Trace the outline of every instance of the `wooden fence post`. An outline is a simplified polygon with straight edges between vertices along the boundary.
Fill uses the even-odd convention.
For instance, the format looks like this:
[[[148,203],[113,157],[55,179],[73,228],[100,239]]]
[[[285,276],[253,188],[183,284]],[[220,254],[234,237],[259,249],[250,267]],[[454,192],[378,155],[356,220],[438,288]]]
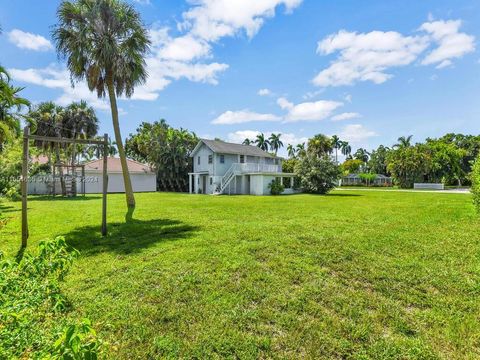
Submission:
[[[108,135],[104,133],[103,156],[103,184],[102,207],[102,236],[107,236],[107,200],[108,182],[107,165],[108,165],[107,161],[108,157]]]
[[[28,182],[28,169],[29,147],[29,136],[30,130],[28,126],[24,127],[23,146],[23,150],[22,173],[21,184],[22,206],[22,248],[25,248],[27,245],[27,241],[29,234],[28,228],[27,209],[28,204],[27,202]]]

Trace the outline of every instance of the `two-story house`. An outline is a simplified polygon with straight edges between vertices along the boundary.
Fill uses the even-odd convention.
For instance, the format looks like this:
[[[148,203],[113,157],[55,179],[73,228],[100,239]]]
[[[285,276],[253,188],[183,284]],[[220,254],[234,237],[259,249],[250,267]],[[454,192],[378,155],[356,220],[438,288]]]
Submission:
[[[193,172],[189,174],[190,193],[213,194],[240,194],[263,195],[271,194],[268,186],[274,179],[279,178],[285,186],[285,193],[293,193],[292,185],[294,173],[282,173],[282,158],[266,152],[255,146],[232,143],[216,140],[201,139],[191,154],[193,161]]]

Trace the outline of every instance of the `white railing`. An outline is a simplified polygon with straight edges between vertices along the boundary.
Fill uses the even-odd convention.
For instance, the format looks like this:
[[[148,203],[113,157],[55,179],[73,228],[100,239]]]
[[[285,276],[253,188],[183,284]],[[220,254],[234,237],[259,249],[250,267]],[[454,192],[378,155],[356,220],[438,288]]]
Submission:
[[[282,171],[281,166],[281,165],[268,164],[254,163],[234,163],[232,166],[234,167],[234,171],[238,173],[278,173]]]

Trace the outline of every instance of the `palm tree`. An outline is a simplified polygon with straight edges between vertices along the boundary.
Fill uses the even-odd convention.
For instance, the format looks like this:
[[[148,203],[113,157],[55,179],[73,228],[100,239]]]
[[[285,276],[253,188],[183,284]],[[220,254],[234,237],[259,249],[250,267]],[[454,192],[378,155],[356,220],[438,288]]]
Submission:
[[[57,105],[52,102],[43,102],[34,107],[28,114],[28,118],[32,120],[35,124],[35,128],[34,132],[36,135],[50,137],[58,137],[67,136],[66,132],[70,132],[63,127],[64,111],[62,107]],[[60,144],[56,142],[47,142],[39,140],[35,140],[34,145],[47,155],[49,159],[49,164],[51,161],[51,154],[54,149],[55,155],[55,165],[62,165],[62,161],[60,149]],[[60,180],[63,195],[66,196],[66,190],[63,171],[63,167],[59,166]]]
[[[65,108],[62,124],[68,138],[75,139],[85,139],[94,137],[98,131],[98,120],[95,113],[95,110],[82,100],[78,103],[74,102],[69,105]],[[81,154],[81,152],[84,147],[73,144],[67,148],[69,148],[70,152],[73,179],[72,180],[72,192],[76,195],[76,167],[75,169],[77,154]]]
[[[250,139],[246,138],[242,143],[244,145],[250,145],[252,142]]]
[[[354,158],[360,160],[365,164],[368,162],[370,153],[365,149],[361,148],[358,148],[354,155]]]
[[[287,149],[288,154],[289,158],[295,158],[296,154],[296,150],[295,148],[292,144],[288,144]]]
[[[297,144],[296,147],[296,154],[301,157],[304,156],[305,156],[306,152],[305,147],[305,143],[300,143],[302,144]]]
[[[413,137],[413,135],[408,135],[410,136],[402,136],[397,139],[398,143],[393,146],[395,148],[403,148],[410,147],[411,145],[411,141]]]
[[[330,138],[322,134],[318,134],[308,140],[308,145],[307,150],[308,152],[317,156],[320,157],[330,154],[333,151],[333,147],[332,142]]]
[[[331,138],[331,140],[333,147],[335,150],[335,162],[338,163],[338,149],[342,148],[341,147],[342,142],[338,136],[337,135],[333,135]]]
[[[147,75],[144,57],[149,49],[150,42],[140,16],[132,6],[120,0],[75,0],[62,2],[57,11],[58,23],[54,29],[53,35],[59,55],[67,59],[67,64],[72,80],[80,81],[86,79],[90,91],[96,90],[98,97],[105,97],[107,92],[109,97],[114,131],[122,168],[127,203],[127,207],[135,207],[135,201],[119,125],[118,112],[116,97],[123,95],[130,97],[134,91],[134,87],[145,82]]]
[[[11,86],[10,81],[10,77],[7,71],[0,65],[0,151],[1,151],[5,142],[10,140],[19,135],[20,131],[20,120],[23,116],[19,113],[22,107],[30,105],[29,101],[19,96],[18,93],[24,88]]]
[[[351,154],[351,147],[347,141],[342,141],[340,149],[342,154],[347,157],[348,156]]]
[[[270,143],[268,139],[266,139],[263,133],[261,133],[257,135],[255,141],[256,146],[265,151],[269,151],[268,150],[270,146]]]
[[[283,148],[283,142],[280,140],[281,134],[276,134],[272,133],[269,138],[270,145],[270,149],[277,155],[278,151],[282,146]]]

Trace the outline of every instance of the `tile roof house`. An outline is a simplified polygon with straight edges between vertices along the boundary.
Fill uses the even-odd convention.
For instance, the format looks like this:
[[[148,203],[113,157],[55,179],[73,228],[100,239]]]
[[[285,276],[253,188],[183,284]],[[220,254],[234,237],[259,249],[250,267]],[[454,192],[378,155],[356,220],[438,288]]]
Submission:
[[[127,165],[130,175],[134,192],[143,192],[156,191],[156,173],[147,165],[133,160],[127,159]],[[85,163],[85,193],[101,193],[103,186],[102,172],[103,170],[103,158]],[[108,186],[108,193],[120,193],[125,192],[122,170],[120,159],[113,157],[108,157],[107,162]]]

